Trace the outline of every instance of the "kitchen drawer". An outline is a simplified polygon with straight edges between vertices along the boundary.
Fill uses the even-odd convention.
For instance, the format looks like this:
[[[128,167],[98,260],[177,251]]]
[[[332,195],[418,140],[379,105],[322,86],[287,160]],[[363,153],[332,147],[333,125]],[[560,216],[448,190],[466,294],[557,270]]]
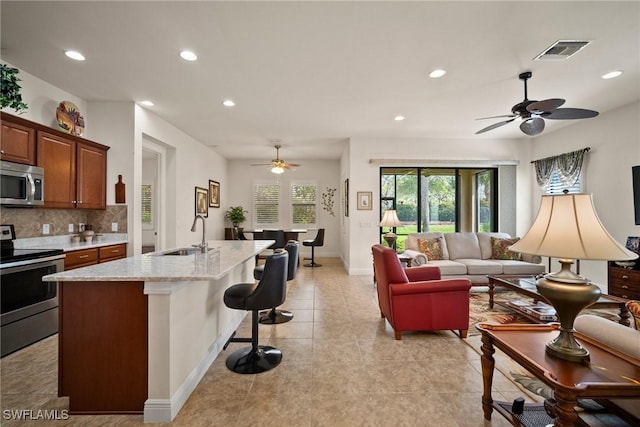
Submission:
[[[65,261],[65,270],[70,270],[76,268],[83,267],[99,263],[98,262],[98,248],[91,248],[93,249],[88,249],[66,252]]]
[[[608,290],[609,294],[630,299],[640,299],[640,270],[634,270],[617,267],[610,264],[609,269],[609,277]]]
[[[117,259],[126,258],[126,244],[120,244],[116,245],[102,247],[99,248],[99,259],[100,263],[110,261]]]

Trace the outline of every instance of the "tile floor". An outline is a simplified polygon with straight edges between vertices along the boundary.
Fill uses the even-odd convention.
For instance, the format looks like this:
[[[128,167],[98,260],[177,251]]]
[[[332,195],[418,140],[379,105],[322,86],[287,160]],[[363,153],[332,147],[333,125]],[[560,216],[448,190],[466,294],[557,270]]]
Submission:
[[[297,278],[290,283],[285,307],[296,315],[292,321],[284,324],[260,327],[260,342],[282,349],[283,361],[276,369],[257,375],[239,375],[228,370],[225,365],[227,355],[246,344],[234,343],[216,359],[171,425],[180,426],[245,426],[249,425],[324,426],[509,426],[508,422],[495,412],[491,422],[484,421],[481,406],[482,382],[479,354],[469,345],[449,331],[404,334],[402,341],[395,341],[392,330],[380,317],[371,276],[348,276],[339,260],[324,258],[320,268],[300,268]],[[95,416],[72,415],[68,420],[48,421],[18,421],[8,419],[6,410],[32,409],[35,417],[37,409],[60,410],[68,407],[67,398],[57,398],[57,335],[4,358],[0,361],[2,426],[125,426],[144,425],[141,415]],[[531,401],[515,384],[495,371],[493,399],[510,401],[521,395]],[[238,331],[238,336],[250,336],[250,314]]]

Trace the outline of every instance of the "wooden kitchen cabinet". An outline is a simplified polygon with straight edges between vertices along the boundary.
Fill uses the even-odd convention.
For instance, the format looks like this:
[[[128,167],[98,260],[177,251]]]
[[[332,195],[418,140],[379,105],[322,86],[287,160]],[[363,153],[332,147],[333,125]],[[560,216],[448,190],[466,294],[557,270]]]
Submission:
[[[15,123],[22,120],[4,113],[3,112],[1,124],[2,129],[0,143],[0,160],[7,161],[30,165],[36,165],[36,133],[35,129],[20,123]]]
[[[98,144],[78,141],[75,137],[65,137],[51,133],[39,131],[37,135],[37,165],[44,168],[45,178],[44,207],[57,208],[106,209],[106,178],[107,148]]]
[[[65,261],[65,270],[69,270],[73,269],[111,261],[127,257],[126,256],[126,243],[112,245],[92,248],[75,250],[66,252]]]
[[[99,261],[100,263],[114,260],[124,258],[126,257],[126,244],[119,244],[115,245],[101,247],[99,249]]]
[[[73,269],[92,265],[97,264],[99,259],[98,256],[99,253],[98,248],[91,248],[89,249],[85,249],[73,251],[66,252],[64,265],[65,271]]]
[[[623,268],[617,265],[613,262],[609,262],[608,277],[608,293],[611,295],[617,296],[628,299],[640,300],[640,270]]]

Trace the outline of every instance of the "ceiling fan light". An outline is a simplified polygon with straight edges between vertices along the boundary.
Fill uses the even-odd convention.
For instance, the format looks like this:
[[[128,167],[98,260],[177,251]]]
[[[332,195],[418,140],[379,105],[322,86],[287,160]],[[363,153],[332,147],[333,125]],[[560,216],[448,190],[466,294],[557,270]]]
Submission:
[[[285,171],[283,167],[279,166],[273,166],[270,171],[275,174],[281,174]]]
[[[544,119],[537,117],[526,118],[520,125],[522,132],[530,136],[534,136],[540,134],[544,130],[545,124]]]

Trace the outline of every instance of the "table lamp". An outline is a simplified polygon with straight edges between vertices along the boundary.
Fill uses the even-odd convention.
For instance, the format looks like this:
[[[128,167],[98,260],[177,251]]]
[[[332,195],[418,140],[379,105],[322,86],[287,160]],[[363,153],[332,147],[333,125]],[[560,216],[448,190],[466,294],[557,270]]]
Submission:
[[[531,228],[522,239],[510,247],[512,251],[536,255],[558,258],[561,265],[561,271],[546,274],[537,281],[537,291],[553,305],[560,321],[560,333],[557,338],[546,344],[546,352],[556,357],[576,362],[588,360],[590,354],[575,339],[573,335],[574,320],[581,310],[597,301],[601,293],[600,289],[588,279],[571,272],[571,266],[575,259],[598,260],[629,260],[639,257],[614,240],[601,223],[596,213],[591,194],[566,194],[560,195],[544,195],[537,216]]]
[[[393,227],[397,227],[402,225],[399,220],[397,214],[395,210],[388,210],[384,212],[382,220],[379,225],[382,227],[390,227],[389,232],[383,235],[383,237],[387,243],[390,248],[395,248],[395,242],[397,238],[396,234],[392,232]]]

